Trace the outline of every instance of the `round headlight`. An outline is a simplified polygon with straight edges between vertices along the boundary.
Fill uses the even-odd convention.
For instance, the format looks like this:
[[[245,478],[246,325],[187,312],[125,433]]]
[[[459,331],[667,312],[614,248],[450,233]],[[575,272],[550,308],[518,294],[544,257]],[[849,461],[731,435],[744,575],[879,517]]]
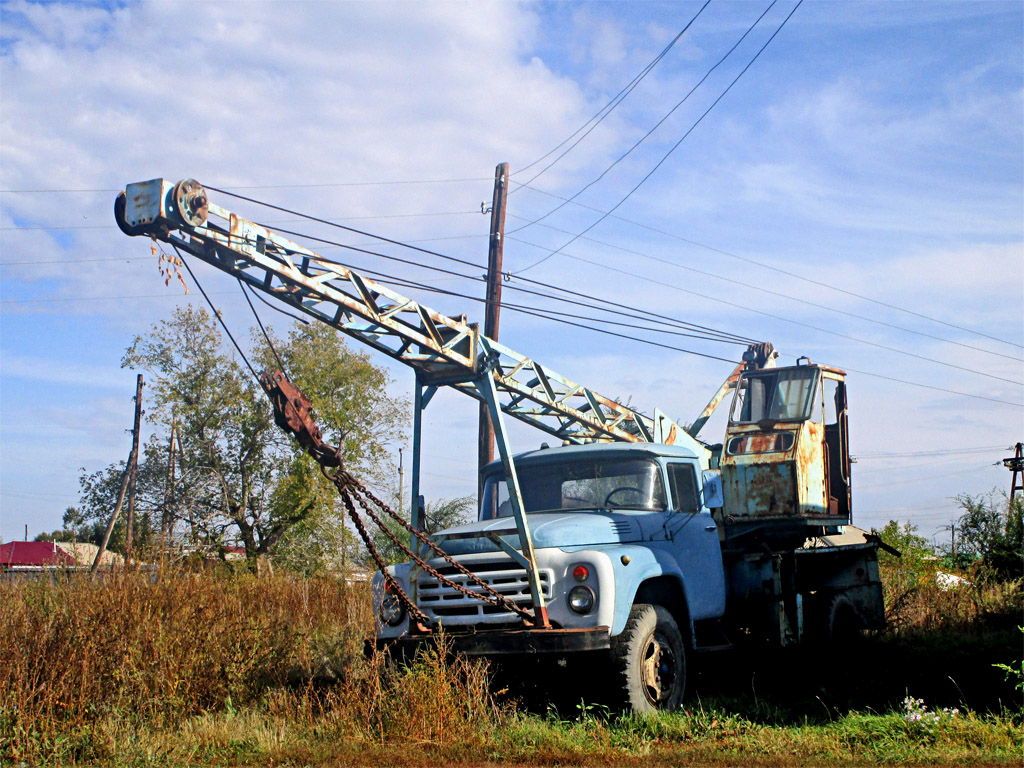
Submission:
[[[569,607],[575,612],[581,614],[586,614],[592,611],[596,602],[596,597],[594,591],[587,586],[579,585],[569,591],[567,599]]]
[[[396,626],[402,623],[405,617],[405,609],[397,595],[390,593],[385,593],[381,605],[379,613],[382,621],[389,626]]]

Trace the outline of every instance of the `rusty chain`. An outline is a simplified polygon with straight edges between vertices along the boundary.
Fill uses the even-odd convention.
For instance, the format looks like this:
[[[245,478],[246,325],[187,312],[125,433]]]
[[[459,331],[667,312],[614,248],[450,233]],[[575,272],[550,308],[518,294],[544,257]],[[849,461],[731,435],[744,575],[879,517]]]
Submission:
[[[383,559],[378,552],[361,519],[357,513],[349,491],[342,486],[336,484],[346,509],[366,547],[377,564],[385,582],[385,592],[390,590],[396,597],[410,615],[424,630],[430,622],[427,616],[420,610],[387,569],[381,566]]]
[[[335,474],[339,481],[324,472],[341,491],[342,483],[347,490],[356,489],[355,496],[363,510],[397,548],[425,572],[446,586],[477,600],[514,613],[531,623],[534,618],[532,613],[522,608],[507,596],[497,591],[480,577],[444,551],[425,533],[411,525],[343,469],[339,469]],[[456,570],[464,575],[475,585],[484,591],[475,591],[443,575],[401,540],[372,509],[366,500],[369,500]],[[381,561],[375,558],[376,563],[383,569]]]
[[[535,617],[445,552],[424,532],[412,526],[343,468],[340,450],[324,442],[321,431],[313,420],[311,402],[279,371],[262,373],[260,383],[273,404],[275,423],[285,431],[293,435],[307,452],[320,465],[321,471],[337,489],[349,516],[384,578],[386,587],[393,592],[406,610],[424,629],[429,620],[388,571],[385,563],[374,544],[356,507],[356,503],[393,544],[421,569],[441,583],[469,597],[516,614],[529,623],[535,623]],[[371,507],[376,506],[482,591],[471,589],[440,573],[395,534]],[[336,468],[333,474],[327,471]]]

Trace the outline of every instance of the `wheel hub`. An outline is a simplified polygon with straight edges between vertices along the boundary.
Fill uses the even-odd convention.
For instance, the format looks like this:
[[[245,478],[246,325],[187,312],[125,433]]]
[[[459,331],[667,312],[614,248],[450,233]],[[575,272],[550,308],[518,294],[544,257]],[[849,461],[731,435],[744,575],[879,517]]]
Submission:
[[[642,670],[642,686],[647,697],[652,703],[656,703],[662,698],[661,661],[663,652],[662,646],[653,635],[648,641],[644,649],[641,666]]]

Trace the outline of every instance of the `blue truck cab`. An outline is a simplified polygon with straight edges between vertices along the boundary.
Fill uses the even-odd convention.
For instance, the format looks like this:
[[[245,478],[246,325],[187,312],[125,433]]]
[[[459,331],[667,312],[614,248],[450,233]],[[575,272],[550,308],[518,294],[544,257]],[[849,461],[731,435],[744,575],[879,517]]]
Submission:
[[[718,472],[703,470],[699,457],[688,448],[648,443],[615,443],[544,448],[514,457],[517,469],[551,630],[522,630],[518,615],[467,596],[422,572],[413,575],[410,564],[395,565],[393,575],[431,621],[441,625],[462,651],[481,655],[611,649],[645,616],[637,616],[636,605],[660,606],[663,640],[646,650],[647,660],[664,655],[660,645],[671,646],[680,665],[695,636],[694,624],[721,619],[726,610],[726,586],[718,527],[711,511],[723,503]],[[501,537],[514,548],[520,548],[501,462],[486,466],[479,520],[434,535],[447,554],[454,557],[498,591],[526,607],[532,605],[526,570],[513,560],[494,539]],[[415,641],[415,629],[403,611],[396,611],[379,620],[378,639]],[[655,701],[661,697],[658,671],[650,669],[648,688],[659,688]],[[382,577],[378,574],[374,585],[379,606],[384,599]],[[682,699],[684,673],[675,672],[679,688],[668,695]],[[444,562],[432,564],[444,573]]]

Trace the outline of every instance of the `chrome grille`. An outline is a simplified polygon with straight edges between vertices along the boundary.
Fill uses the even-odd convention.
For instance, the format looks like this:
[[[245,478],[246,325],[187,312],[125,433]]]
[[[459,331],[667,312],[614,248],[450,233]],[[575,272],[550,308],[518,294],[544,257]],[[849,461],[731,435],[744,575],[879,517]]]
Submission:
[[[417,580],[417,605],[431,618],[443,619],[446,624],[500,623],[518,621],[519,617],[511,612],[465,595],[428,574],[421,574]],[[498,561],[478,561],[465,564],[474,574],[498,592],[524,608],[533,608],[527,571],[513,561],[505,559]],[[431,564],[445,577],[472,590],[480,590],[466,576],[439,560]],[[551,598],[552,571],[543,569],[539,571],[541,592],[546,603]]]

